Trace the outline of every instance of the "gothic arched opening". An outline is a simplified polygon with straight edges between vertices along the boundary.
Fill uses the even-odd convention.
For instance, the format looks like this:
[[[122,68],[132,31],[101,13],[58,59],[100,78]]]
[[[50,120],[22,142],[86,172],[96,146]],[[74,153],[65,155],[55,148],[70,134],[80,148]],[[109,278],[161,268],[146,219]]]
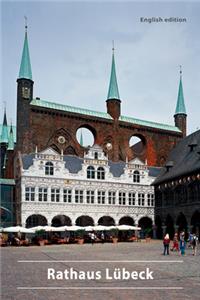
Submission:
[[[94,226],[94,221],[92,217],[85,215],[81,216],[76,219],[76,225],[79,226],[84,226],[82,227],[87,226]]]
[[[133,218],[129,216],[126,216],[122,217],[119,221],[119,225],[129,225],[134,226],[135,223]]]
[[[177,227],[178,225],[178,232],[181,233],[179,232],[184,231],[187,238],[187,221],[185,215],[181,212],[178,216],[176,222]]]
[[[58,215],[54,217],[53,218],[51,224],[51,225],[55,227],[64,226],[71,226],[72,224],[71,220],[68,216],[62,215]]]
[[[142,237],[146,237],[148,236],[152,237],[153,234],[152,229],[152,220],[148,217],[142,217],[139,221],[139,227],[141,227],[141,233]]]
[[[163,237],[162,222],[161,218],[159,217],[161,216],[156,216],[155,218],[156,232],[156,236],[158,239],[162,239]]]
[[[175,231],[174,228],[174,222],[172,217],[168,214],[166,218],[165,224],[166,226],[166,233],[168,233],[170,237],[170,239],[173,239]]]
[[[145,138],[141,135],[134,135],[130,137],[129,142],[129,146],[133,151],[136,154],[142,154],[144,152],[146,143]]]
[[[81,147],[86,147],[90,146],[90,147],[94,145],[96,137],[96,133],[95,129],[88,125],[84,125],[77,129],[76,134],[76,138]]]
[[[37,226],[46,226],[48,222],[47,223],[47,219],[42,215],[38,214],[34,214],[30,216],[26,219],[26,227],[29,228]]]
[[[197,234],[198,237],[200,233],[200,211],[195,211],[192,216],[191,219],[192,231]]]
[[[98,221],[98,225],[109,226],[113,226],[115,225],[115,221],[112,217],[108,216],[105,216],[101,217]]]

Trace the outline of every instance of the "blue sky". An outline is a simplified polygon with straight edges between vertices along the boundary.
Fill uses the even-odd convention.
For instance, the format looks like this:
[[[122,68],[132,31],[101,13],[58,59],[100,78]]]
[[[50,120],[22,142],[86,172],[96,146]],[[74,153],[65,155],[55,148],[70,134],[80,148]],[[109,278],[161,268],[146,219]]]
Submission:
[[[28,35],[34,85],[34,96],[49,101],[101,111],[106,111],[106,100],[110,76],[112,40],[115,40],[115,54],[117,75],[119,90],[122,102],[122,115],[169,124],[173,124],[173,117],[177,99],[179,79],[179,65],[183,65],[183,84],[186,108],[188,115],[188,132],[194,132],[200,125],[199,117],[200,111],[200,43],[199,36],[200,20],[199,16],[200,2],[187,2],[161,2],[121,2],[117,1],[107,2],[69,2],[43,1],[27,2],[7,1],[1,3],[2,21],[2,46],[1,50],[2,62],[2,86],[0,118],[3,119],[3,101],[6,101],[8,121],[12,120],[15,124],[16,116],[16,80],[18,75],[24,38],[24,15],[28,16]],[[187,18],[187,23],[140,23],[140,17],[174,17]]]

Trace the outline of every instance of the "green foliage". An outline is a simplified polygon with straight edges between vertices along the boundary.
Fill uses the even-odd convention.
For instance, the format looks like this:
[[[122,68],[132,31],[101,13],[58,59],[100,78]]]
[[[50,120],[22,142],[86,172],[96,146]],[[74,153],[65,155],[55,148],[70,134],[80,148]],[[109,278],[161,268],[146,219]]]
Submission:
[[[36,236],[41,237],[43,237],[45,234],[46,233],[44,229],[39,229],[41,230],[38,230],[34,233],[36,233]]]
[[[118,237],[119,230],[116,228],[112,228],[114,229],[111,229],[110,233],[112,237]]]
[[[85,234],[85,230],[83,229],[79,229],[81,230],[77,230],[75,233],[77,238],[83,238]]]

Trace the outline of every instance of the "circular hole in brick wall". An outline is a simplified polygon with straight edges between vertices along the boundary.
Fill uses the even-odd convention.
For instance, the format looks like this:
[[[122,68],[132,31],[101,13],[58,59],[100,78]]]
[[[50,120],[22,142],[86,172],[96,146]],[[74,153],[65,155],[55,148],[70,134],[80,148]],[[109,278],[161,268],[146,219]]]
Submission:
[[[92,131],[85,127],[82,127],[78,129],[76,133],[76,138],[79,144],[84,147],[93,146],[94,142],[94,136],[92,132]]]
[[[135,153],[140,154],[144,151],[145,143],[145,142],[144,138],[139,136],[134,135],[130,138],[129,143],[129,147],[131,147]]]

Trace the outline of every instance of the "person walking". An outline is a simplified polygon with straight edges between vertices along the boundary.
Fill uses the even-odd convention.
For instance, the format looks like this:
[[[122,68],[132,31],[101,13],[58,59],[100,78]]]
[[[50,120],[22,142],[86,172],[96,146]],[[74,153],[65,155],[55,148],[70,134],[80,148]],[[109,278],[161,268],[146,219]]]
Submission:
[[[192,247],[193,245],[193,255],[196,256],[197,252],[198,236],[197,238],[196,234],[193,234]]]
[[[105,240],[105,236],[103,231],[102,230],[101,237],[101,243],[103,244]]]
[[[94,232],[92,232],[90,236],[92,245],[94,245],[95,239],[96,237]]]
[[[171,250],[171,251],[175,251],[174,250],[178,252],[179,250],[178,239],[178,235],[176,232],[173,239],[173,246]]]
[[[167,255],[169,255],[169,247],[170,241],[169,234],[166,234],[163,240],[164,250],[163,254],[164,256],[167,252]]]
[[[183,231],[180,236],[180,241],[179,245],[180,253],[178,254],[182,255],[185,255],[186,242],[185,241],[185,235]]]

